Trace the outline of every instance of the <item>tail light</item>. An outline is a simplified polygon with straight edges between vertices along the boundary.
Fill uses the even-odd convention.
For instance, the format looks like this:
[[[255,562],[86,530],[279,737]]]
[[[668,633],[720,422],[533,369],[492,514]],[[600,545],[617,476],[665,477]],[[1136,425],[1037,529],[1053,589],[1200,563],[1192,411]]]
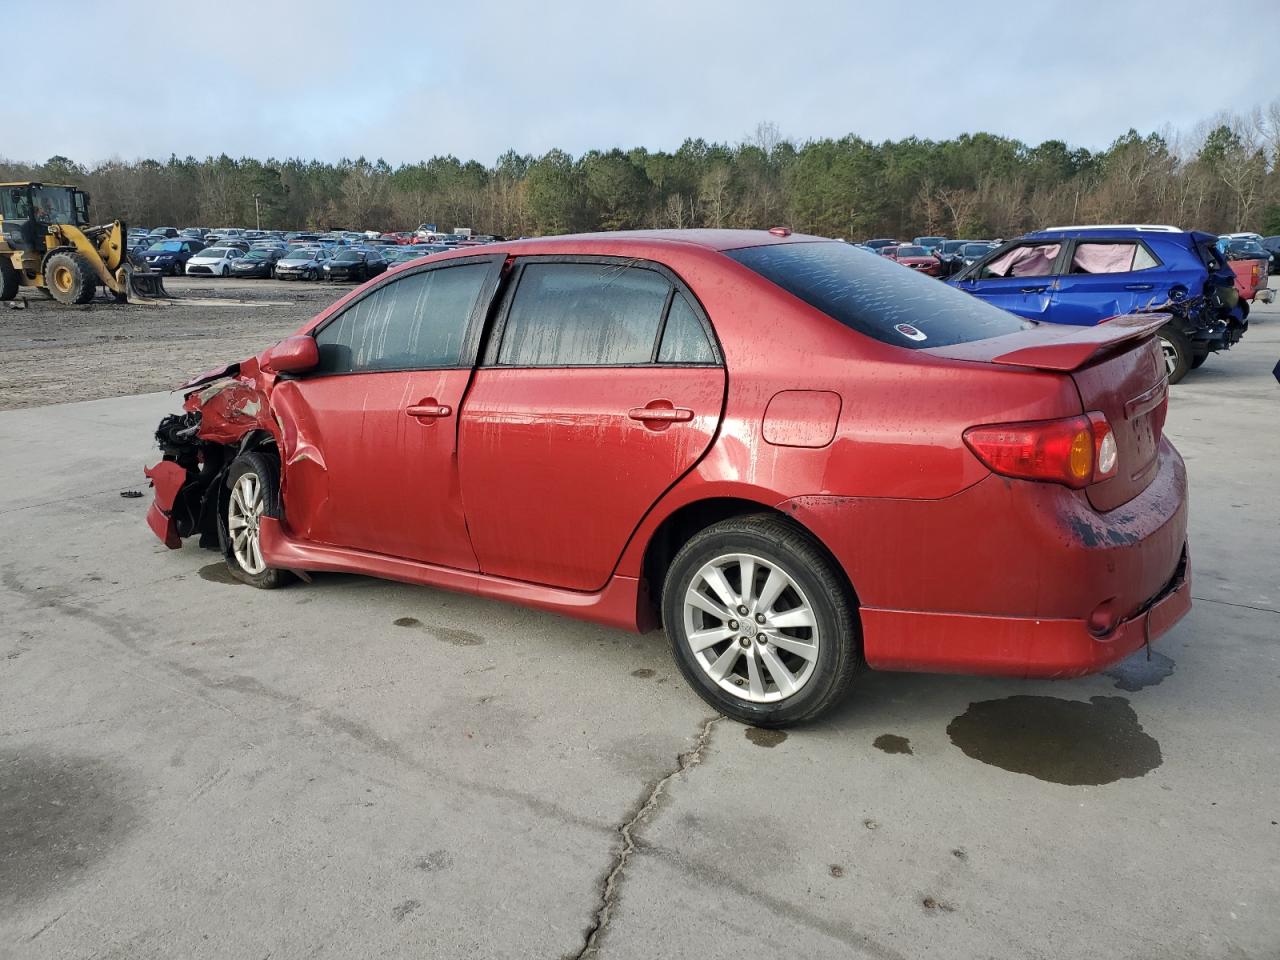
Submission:
[[[1114,476],[1118,467],[1118,449],[1114,433],[1103,413],[1092,412],[1084,415],[1055,420],[974,426],[964,432],[964,441],[977,457],[995,473],[1016,478],[1059,483],[1078,489]]]

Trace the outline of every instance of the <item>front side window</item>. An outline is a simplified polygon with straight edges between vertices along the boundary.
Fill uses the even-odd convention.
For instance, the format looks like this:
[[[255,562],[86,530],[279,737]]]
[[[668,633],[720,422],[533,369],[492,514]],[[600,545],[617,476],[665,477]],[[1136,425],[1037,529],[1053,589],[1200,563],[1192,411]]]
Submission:
[[[498,364],[524,366],[628,365],[650,363],[671,284],[656,271],[608,263],[528,263],[523,269],[509,309],[498,359]]]
[[[460,364],[470,317],[490,271],[489,263],[474,263],[416,273],[384,284],[345,310],[316,334],[320,357],[318,372],[337,373],[452,367]]]
[[[1061,248],[1060,244],[1033,243],[1014,247],[984,266],[980,278],[1001,277],[1036,277],[1050,275]]]

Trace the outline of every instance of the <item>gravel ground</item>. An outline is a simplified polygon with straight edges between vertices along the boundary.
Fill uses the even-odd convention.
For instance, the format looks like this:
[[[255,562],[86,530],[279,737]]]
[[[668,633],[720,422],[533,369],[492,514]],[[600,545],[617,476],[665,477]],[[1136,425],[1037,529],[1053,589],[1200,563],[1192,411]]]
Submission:
[[[345,285],[266,280],[226,280],[179,278],[165,281],[175,300],[164,305],[122,304],[100,300],[84,307],[67,307],[33,293],[21,301],[21,309],[0,309],[0,409],[14,409],[168,390],[203,370],[257,353],[275,339],[280,339],[352,287]]]

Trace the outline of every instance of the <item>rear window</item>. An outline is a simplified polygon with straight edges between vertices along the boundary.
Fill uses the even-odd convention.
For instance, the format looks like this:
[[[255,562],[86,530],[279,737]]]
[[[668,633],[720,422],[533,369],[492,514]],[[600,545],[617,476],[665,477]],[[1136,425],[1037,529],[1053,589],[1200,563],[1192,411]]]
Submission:
[[[906,270],[892,261],[838,241],[779,243],[726,251],[728,256],[846,326],[882,342],[911,349],[951,345],[1013,333],[1032,324],[917,271]]]

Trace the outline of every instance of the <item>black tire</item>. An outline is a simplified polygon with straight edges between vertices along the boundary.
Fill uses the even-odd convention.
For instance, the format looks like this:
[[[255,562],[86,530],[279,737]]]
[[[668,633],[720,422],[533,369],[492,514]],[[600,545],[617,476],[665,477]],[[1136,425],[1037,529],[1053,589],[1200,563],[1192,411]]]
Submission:
[[[16,298],[20,285],[18,271],[13,267],[9,254],[0,254],[0,301],[10,301]]]
[[[63,250],[53,254],[45,261],[43,271],[46,288],[57,302],[69,305],[80,305],[89,303],[95,297],[98,279],[86,258],[78,252]]]
[[[759,727],[781,727],[812,720],[832,708],[842,699],[858,667],[860,648],[860,630],[850,589],[827,554],[806,532],[779,517],[761,514],[732,518],[713,525],[696,534],[677,553],[668,570],[662,590],[662,617],[674,658],[687,682],[714,709],[740,722]],[[818,648],[811,672],[794,693],[772,702],[758,702],[730,693],[708,674],[688,643],[684,599],[700,570],[717,558],[734,553],[748,554],[786,574],[800,591],[791,596],[808,603],[815,619]],[[767,656],[768,639],[761,643],[762,631],[754,640],[733,635],[721,651],[719,641],[707,649],[719,657],[736,644],[745,648],[723,681],[747,690],[751,684],[737,672],[750,673],[744,662],[754,656]],[[803,662],[775,645],[770,649],[790,660],[788,667],[803,670]],[[750,633],[757,629],[747,614],[737,629]],[[762,566],[757,566],[758,578],[767,576]],[[758,583],[750,592],[755,597],[761,588]]]
[[[237,545],[233,537],[231,527],[235,495],[241,479],[250,473],[256,476],[258,489],[263,500],[262,515],[279,519],[281,515],[279,499],[279,469],[275,457],[259,452],[246,452],[237,457],[227,470],[224,496],[219,514],[219,529],[224,558],[231,575],[242,582],[261,589],[274,589],[287,583],[290,578],[288,571],[267,567],[256,572],[244,565],[237,555]],[[256,543],[256,528],[250,532]]]
[[[1159,329],[1157,336],[1166,364],[1169,384],[1175,384],[1181,381],[1192,367],[1194,351],[1190,342],[1182,332],[1167,325]]]
[[[1191,369],[1197,369],[1204,364],[1209,355],[1208,349],[1202,349],[1196,348],[1193,354],[1190,365]]]

